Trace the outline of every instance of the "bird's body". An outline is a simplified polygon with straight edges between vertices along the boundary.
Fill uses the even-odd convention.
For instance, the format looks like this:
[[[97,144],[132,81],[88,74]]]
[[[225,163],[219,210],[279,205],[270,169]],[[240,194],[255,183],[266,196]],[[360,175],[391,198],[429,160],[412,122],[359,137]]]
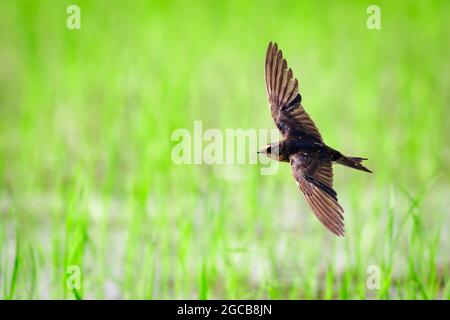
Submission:
[[[336,155],[336,151],[332,149],[320,142],[315,141],[312,139],[297,139],[287,138],[273,144],[271,144],[270,156],[272,156],[272,159],[282,162],[290,162],[290,157],[295,154],[299,153],[306,154],[317,154],[320,160],[329,160],[333,159]]]
[[[301,103],[302,99],[298,89],[298,81],[293,76],[292,70],[287,68],[287,63],[277,45],[270,43],[267,51],[265,69],[267,91],[271,113],[276,125],[283,136],[283,140],[271,144],[263,148],[260,152],[265,154],[272,159],[283,162],[289,162],[296,182],[313,211],[320,221],[331,231],[337,235],[344,236],[343,210],[338,202],[337,195],[332,186],[333,181],[332,164],[337,163],[363,171],[371,172],[360,163],[366,158],[344,156],[338,151],[326,145],[314,123],[304,109]]]

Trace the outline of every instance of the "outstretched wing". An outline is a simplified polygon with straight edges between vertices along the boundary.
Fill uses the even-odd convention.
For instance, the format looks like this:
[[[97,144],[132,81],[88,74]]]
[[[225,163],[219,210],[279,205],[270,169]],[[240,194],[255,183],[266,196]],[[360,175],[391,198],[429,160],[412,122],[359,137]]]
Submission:
[[[343,210],[338,202],[337,195],[332,186],[333,180],[332,165],[331,161],[325,160],[320,160],[318,156],[302,153],[298,153],[291,156],[290,160],[292,173],[299,187],[312,210],[317,217],[330,231],[339,236],[344,236],[344,225]]]
[[[311,137],[322,143],[322,138],[314,123],[306,112],[301,104],[301,96],[298,90],[298,81],[294,77],[291,69],[287,67],[287,61],[283,58],[282,51],[278,49],[277,44],[270,43],[267,52],[265,66],[265,75],[267,92],[272,116],[276,125],[284,137],[288,136]]]

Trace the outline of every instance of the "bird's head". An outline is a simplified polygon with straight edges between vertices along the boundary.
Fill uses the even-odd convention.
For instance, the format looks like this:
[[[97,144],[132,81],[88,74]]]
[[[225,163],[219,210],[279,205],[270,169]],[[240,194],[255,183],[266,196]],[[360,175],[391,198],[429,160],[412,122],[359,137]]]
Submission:
[[[277,160],[279,159],[279,147],[278,143],[273,143],[265,146],[257,152],[259,153],[257,154],[264,154],[270,158]]]

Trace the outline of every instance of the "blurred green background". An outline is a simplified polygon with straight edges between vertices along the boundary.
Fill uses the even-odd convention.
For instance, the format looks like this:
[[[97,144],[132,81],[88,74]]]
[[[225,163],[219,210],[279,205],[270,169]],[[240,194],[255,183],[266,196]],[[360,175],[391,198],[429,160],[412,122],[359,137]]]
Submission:
[[[381,31],[366,28],[367,8],[374,1],[80,1],[42,1],[3,1],[0,6],[0,299],[41,298],[93,299],[114,298],[162,299],[166,298],[325,299],[450,299],[450,199],[449,142],[450,92],[449,1],[375,1],[381,8]],[[371,175],[335,165],[335,187],[345,211],[346,238],[335,238],[314,217],[296,187],[288,165],[282,165],[277,175],[262,176],[259,165],[174,165],[171,159],[171,133],[178,128],[193,129],[194,120],[203,120],[203,128],[235,128],[274,129],[267,105],[264,77],[265,52],[269,41],[277,41],[299,81],[305,107],[316,123],[327,143],[348,155],[369,157],[367,166],[375,172]],[[81,31],[66,28],[67,7],[75,2],[81,8]],[[379,269],[380,289],[367,287],[372,265]],[[71,288],[72,266],[80,267],[81,287]]]

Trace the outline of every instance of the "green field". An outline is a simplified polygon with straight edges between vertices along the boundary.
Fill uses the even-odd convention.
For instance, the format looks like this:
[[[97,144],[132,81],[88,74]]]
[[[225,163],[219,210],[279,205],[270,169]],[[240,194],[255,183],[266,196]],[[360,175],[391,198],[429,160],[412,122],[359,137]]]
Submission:
[[[0,299],[198,299],[450,299],[450,29],[448,24],[450,5],[449,1],[376,1],[381,9],[381,30],[369,30],[366,25],[368,1],[161,1],[3,1],[0,5],[0,235]],[[316,123],[326,143],[348,155],[368,157],[367,167],[375,171],[372,175],[335,165],[335,188],[345,212],[346,238],[337,238],[327,231],[311,212],[295,185],[288,163],[281,166],[277,175],[260,175],[261,164],[227,165],[175,165],[171,158],[171,133],[179,127],[193,131],[194,121],[202,121],[204,128],[274,129],[267,105],[264,77],[265,52],[269,41],[277,41],[300,83],[304,106]],[[75,2],[81,9],[81,30],[68,30],[66,8]],[[380,288],[366,286],[374,268],[379,271]],[[74,273],[81,275],[79,286],[71,286]]]

